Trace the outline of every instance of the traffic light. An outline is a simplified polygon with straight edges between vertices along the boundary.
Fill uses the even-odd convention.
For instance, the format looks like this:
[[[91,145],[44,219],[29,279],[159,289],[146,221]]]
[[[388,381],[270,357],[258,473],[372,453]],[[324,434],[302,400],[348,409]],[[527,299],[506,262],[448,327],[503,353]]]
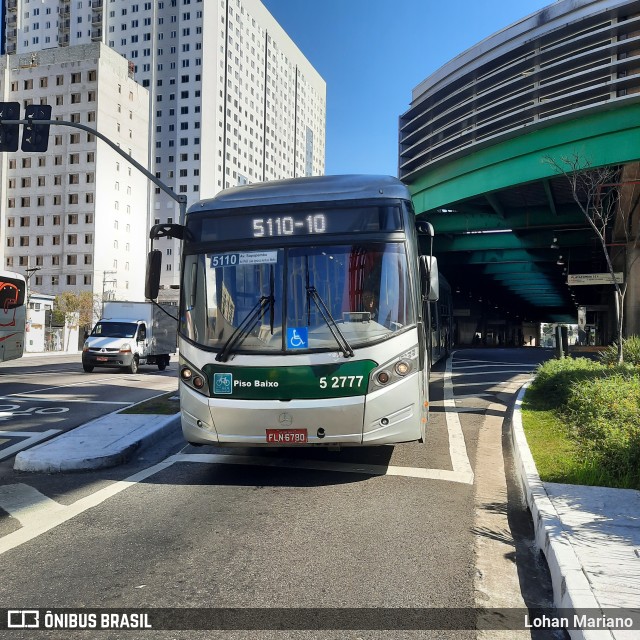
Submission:
[[[3,124],[4,120],[20,120],[20,103],[16,102],[0,102],[0,152],[14,152],[18,150],[19,136],[19,124]]]
[[[51,120],[52,105],[31,105],[26,106],[25,119],[29,121],[29,124],[25,124],[24,126],[21,150],[25,152],[43,152],[47,150],[50,124],[33,124],[31,120]]]

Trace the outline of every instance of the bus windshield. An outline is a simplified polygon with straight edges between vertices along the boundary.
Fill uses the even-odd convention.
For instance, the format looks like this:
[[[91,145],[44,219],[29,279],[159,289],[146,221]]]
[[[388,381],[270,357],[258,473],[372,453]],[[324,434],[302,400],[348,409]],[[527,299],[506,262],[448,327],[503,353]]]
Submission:
[[[201,346],[226,352],[298,352],[302,350],[346,350],[376,341],[415,323],[415,313],[411,301],[404,244],[397,241],[325,245],[230,252],[209,252],[186,255],[183,273],[181,331],[184,336]]]

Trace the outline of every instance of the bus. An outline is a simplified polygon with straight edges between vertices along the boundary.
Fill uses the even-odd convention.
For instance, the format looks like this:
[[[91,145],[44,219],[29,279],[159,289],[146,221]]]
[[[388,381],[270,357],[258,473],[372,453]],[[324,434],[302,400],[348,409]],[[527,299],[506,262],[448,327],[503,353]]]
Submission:
[[[24,348],[26,315],[26,282],[24,277],[20,274],[8,271],[0,270],[0,362],[22,357]]]
[[[395,177],[321,176],[253,184],[221,191],[216,197],[198,202],[188,209],[184,224],[155,225],[151,230],[152,246],[147,265],[146,296],[153,301],[158,297],[162,255],[153,245],[154,238],[169,237],[182,239],[179,327],[179,380],[182,429],[187,442],[199,444],[259,446],[314,445],[365,446],[425,440],[429,410],[429,376],[431,364],[432,308],[439,295],[437,260],[432,256],[433,228],[428,222],[416,222],[408,189]]]
[[[431,330],[430,343],[431,347],[430,352],[432,365],[449,356],[452,348],[453,334],[453,323],[452,294],[450,285],[444,277],[440,273],[439,278],[439,296],[438,300],[431,301],[430,306]]]

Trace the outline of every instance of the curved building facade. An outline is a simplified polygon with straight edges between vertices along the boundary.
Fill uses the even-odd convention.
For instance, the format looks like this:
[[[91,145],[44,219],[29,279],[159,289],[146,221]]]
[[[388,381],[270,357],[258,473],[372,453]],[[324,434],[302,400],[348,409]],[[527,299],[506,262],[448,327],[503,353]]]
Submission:
[[[495,307],[520,307],[533,318],[540,309],[537,320],[572,320],[578,307],[610,307],[612,287],[567,287],[567,274],[601,272],[604,258],[559,167],[570,157],[582,168],[612,167],[617,185],[633,203],[640,192],[636,163],[640,158],[640,0],[560,0],[481,41],[443,66],[414,89],[410,109],[399,118],[399,177],[411,188],[417,213],[429,218],[439,235],[443,270],[458,288],[464,287],[470,264],[485,285],[494,290]],[[612,226],[607,238],[616,265],[630,274],[627,301],[628,329],[640,333],[640,259],[633,261],[638,252]],[[525,263],[528,275],[512,282],[491,277],[497,263],[513,274]],[[606,312],[599,321],[601,333],[612,337],[611,322],[606,330]],[[637,210],[626,230],[637,236]]]

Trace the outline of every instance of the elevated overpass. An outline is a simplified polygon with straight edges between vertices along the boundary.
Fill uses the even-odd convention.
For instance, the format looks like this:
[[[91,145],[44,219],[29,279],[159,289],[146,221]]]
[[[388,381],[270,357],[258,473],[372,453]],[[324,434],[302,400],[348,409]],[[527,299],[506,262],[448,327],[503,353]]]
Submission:
[[[615,311],[612,285],[568,286],[569,275],[605,273],[607,269],[603,249],[580,207],[586,205],[584,192],[574,198],[568,178],[558,171],[565,157],[592,168],[610,167],[629,219],[626,235],[619,224],[609,226],[606,241],[617,272],[625,272],[628,284],[625,308],[627,334],[640,333],[640,266],[639,251],[632,239],[638,235],[640,190],[640,0],[561,0],[493,35],[449,62],[414,89],[410,109],[399,118],[399,176],[412,191],[416,214],[430,221],[436,229],[435,249],[442,270],[452,286],[458,325],[467,329],[459,337],[464,343],[476,329],[510,343],[531,332],[526,322],[578,322],[578,309],[586,310],[588,322],[595,326],[603,344],[615,337]]]

